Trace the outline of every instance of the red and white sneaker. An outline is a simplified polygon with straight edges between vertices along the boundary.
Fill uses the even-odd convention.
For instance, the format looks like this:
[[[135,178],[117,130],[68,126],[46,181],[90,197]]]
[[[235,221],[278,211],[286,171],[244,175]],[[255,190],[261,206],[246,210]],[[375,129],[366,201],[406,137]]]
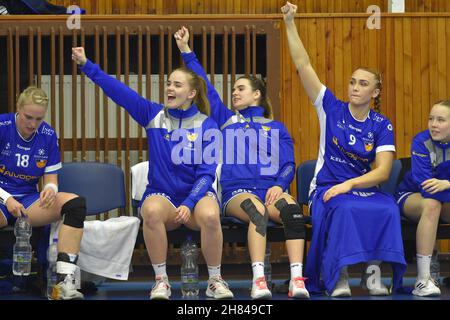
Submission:
[[[150,300],[169,300],[169,299],[171,295],[170,285],[166,276],[158,276],[154,278],[156,282],[151,291],[150,296]]]
[[[304,281],[307,279],[302,277],[296,277],[298,278],[291,279],[289,284],[289,288],[288,297],[293,298],[302,299],[306,299],[310,297],[305,285]]]
[[[209,278],[206,292],[206,296],[216,299],[231,299],[235,296],[233,294],[229,289],[228,284],[220,277],[222,276],[216,276],[218,277],[213,277]]]
[[[272,295],[269,289],[268,289],[266,281],[264,277],[260,277],[255,280],[252,285],[251,296],[251,298],[255,300],[264,299],[271,299]]]

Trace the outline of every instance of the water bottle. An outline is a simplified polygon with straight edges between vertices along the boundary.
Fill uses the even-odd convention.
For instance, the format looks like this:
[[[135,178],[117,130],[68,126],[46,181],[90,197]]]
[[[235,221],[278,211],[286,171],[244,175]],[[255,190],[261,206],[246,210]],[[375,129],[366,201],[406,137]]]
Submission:
[[[14,232],[16,239],[13,249],[13,274],[20,276],[28,276],[31,272],[31,268],[32,250],[31,246],[30,241],[32,230],[31,226],[26,217],[19,216],[16,221],[14,228]]]
[[[182,262],[181,269],[181,289],[183,298],[190,299],[194,299],[198,298],[199,290],[199,276],[197,260],[198,256],[198,249],[197,245],[193,242],[190,236],[183,244],[181,247]]]
[[[52,244],[49,245],[47,253],[48,266],[47,271],[47,297],[49,300],[53,300],[52,295],[53,288],[57,283],[57,279],[56,264],[58,252],[57,247],[57,243],[58,239],[54,237]]]
[[[264,273],[267,286],[269,290],[272,290],[272,269],[270,261],[271,249],[270,245],[271,244],[267,243],[266,248],[264,263]]]
[[[433,252],[430,265],[430,273],[431,277],[435,282],[435,284],[439,286],[440,284],[440,264],[438,258],[438,254],[437,250],[433,250]]]

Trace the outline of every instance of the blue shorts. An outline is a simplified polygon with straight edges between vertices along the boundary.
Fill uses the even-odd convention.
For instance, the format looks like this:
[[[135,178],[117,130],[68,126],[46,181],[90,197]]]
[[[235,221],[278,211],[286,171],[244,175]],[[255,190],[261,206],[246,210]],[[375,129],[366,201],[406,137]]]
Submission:
[[[402,216],[404,216],[403,210],[404,206],[405,203],[409,196],[411,196],[415,192],[405,191],[394,192],[394,196],[398,205]]]
[[[222,204],[223,202],[222,211],[222,215],[226,217],[226,208],[228,204],[232,199],[240,194],[245,193],[253,194],[254,195],[258,198],[264,203],[265,201],[266,194],[268,190],[269,189],[247,189],[241,188],[243,189],[239,189],[232,191],[226,192],[222,194]]]
[[[139,211],[144,202],[148,197],[153,196],[161,196],[165,198],[171,203],[174,208],[178,208],[183,202],[186,198],[182,198],[176,197],[167,193],[162,192],[158,192],[154,190],[148,189],[146,189],[141,200],[138,207]],[[214,198],[218,203],[220,208],[220,206],[216,193],[211,189],[211,191],[207,191],[205,195]]]
[[[22,196],[14,196],[14,199],[20,203],[27,209],[37,201],[39,200],[40,196],[41,195],[37,192],[35,193]],[[4,214],[3,215],[6,219],[8,223],[9,224],[13,224],[17,218],[15,217],[8,211],[6,206],[2,204],[0,204],[0,214]]]

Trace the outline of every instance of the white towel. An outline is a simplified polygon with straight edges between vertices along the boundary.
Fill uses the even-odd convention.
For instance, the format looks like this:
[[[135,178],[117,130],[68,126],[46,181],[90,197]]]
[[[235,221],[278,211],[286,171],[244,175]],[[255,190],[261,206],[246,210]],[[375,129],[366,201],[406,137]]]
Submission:
[[[137,164],[131,167],[131,177],[132,182],[131,189],[132,199],[140,201],[145,191],[146,187],[148,183],[148,175],[149,165],[148,160]]]
[[[108,278],[119,280],[128,280],[130,265],[133,252],[140,224],[140,220],[136,217],[122,216],[117,218],[111,218],[105,221],[94,220],[84,222],[84,228],[77,265],[82,270],[90,273]],[[57,236],[57,232],[59,228],[53,224],[50,238],[52,242]]]

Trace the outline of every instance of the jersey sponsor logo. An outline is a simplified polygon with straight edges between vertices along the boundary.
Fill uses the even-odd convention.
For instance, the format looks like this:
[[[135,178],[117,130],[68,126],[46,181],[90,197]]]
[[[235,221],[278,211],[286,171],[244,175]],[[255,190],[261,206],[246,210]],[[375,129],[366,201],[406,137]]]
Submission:
[[[332,139],[333,142],[341,152],[351,159],[356,161],[357,160],[364,162],[369,162],[369,159],[365,158],[363,158],[353,153],[346,151],[345,148],[340,145],[338,141],[337,137],[334,136]]]
[[[42,134],[45,134],[51,136],[54,134],[54,130],[51,129],[44,126],[41,131]]]
[[[337,125],[337,127],[343,130],[345,130],[345,120],[338,120]]]
[[[10,145],[9,141],[5,146],[1,153],[1,154],[5,156],[10,156],[11,154]]]
[[[385,119],[384,118],[376,114],[374,114],[372,119],[377,122],[381,122]]]
[[[7,120],[7,121],[0,122],[0,126],[4,126],[11,125],[12,121],[11,120]]]
[[[344,159],[338,157],[330,156],[330,160],[343,164],[347,164],[354,168],[356,166],[353,163],[349,162],[348,162]]]
[[[24,147],[18,144],[17,143],[17,148],[20,149],[27,151],[31,150],[32,149],[28,147]]]
[[[356,191],[352,191],[353,194],[357,196],[364,197],[369,197],[374,195],[376,193],[372,192],[366,192]]]
[[[36,176],[21,174],[20,174],[7,170],[5,165],[0,165],[0,174],[14,178],[27,181],[39,179],[41,177]]]
[[[353,126],[354,125],[349,124],[348,128],[349,127],[351,129],[360,133],[362,132],[362,130]]]

